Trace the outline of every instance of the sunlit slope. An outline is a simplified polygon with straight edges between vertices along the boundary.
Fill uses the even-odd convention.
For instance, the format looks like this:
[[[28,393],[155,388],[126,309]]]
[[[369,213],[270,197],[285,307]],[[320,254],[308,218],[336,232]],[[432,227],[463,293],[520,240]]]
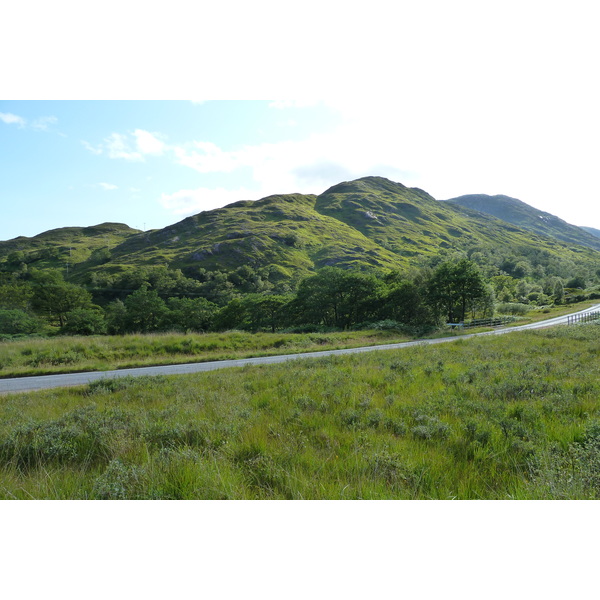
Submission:
[[[67,227],[50,230],[33,237],[26,237],[22,236],[6,241],[0,241],[0,262],[9,262],[17,268],[23,264],[38,268],[56,268],[65,269],[68,263],[70,267],[87,262],[100,262],[108,259],[111,251],[125,240],[139,233],[139,230],[133,229],[124,224],[116,223],[105,223],[89,227]]]
[[[522,229],[528,230],[543,236],[551,237],[569,244],[581,245],[600,250],[600,240],[588,229],[572,225],[551,214],[537,209],[517,199],[502,195],[491,196],[482,194],[462,196],[448,200],[447,202],[494,216],[500,219],[513,224]]]
[[[124,265],[145,264],[168,264],[180,268],[230,269],[246,264],[256,267],[275,265],[288,271],[309,270],[323,266],[396,268],[404,262],[403,258],[386,249],[354,227],[314,209],[317,197],[313,195],[289,194],[270,196],[257,201],[240,201],[220,209],[200,213],[166,228],[131,238],[114,250],[111,263]]]
[[[202,212],[160,230],[140,232],[123,225],[109,223],[89,228],[67,228],[50,231],[33,238],[22,238],[0,243],[0,266],[16,270],[20,257],[15,251],[38,256],[34,266],[69,268],[69,276],[73,281],[87,282],[93,274],[115,274],[146,266],[162,266],[181,269],[192,278],[202,270],[231,270],[243,265],[279,271],[282,278],[295,277],[325,266],[364,269],[406,269],[420,257],[431,257],[444,250],[462,250],[487,254],[545,255],[595,269],[600,263],[600,252],[589,243],[590,238],[600,246],[600,240],[579,227],[567,226],[582,233],[579,239],[571,230],[552,228],[533,230],[509,222],[453,201],[438,201],[423,190],[410,188],[381,177],[366,177],[335,185],[319,195],[303,194],[272,195],[257,201],[239,201],[219,209]],[[558,239],[561,231],[573,234],[566,240]]]

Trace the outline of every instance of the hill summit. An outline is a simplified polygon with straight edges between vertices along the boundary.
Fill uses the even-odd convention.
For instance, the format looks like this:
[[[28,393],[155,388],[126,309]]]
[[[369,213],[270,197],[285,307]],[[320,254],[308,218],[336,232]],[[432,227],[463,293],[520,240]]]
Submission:
[[[272,195],[256,201],[241,200],[218,209],[201,212],[163,229],[141,232],[123,225],[109,223],[94,227],[58,229],[32,238],[20,238],[0,243],[0,270],[20,268],[24,266],[66,268],[72,281],[85,283],[119,277],[123,273],[158,267],[182,271],[187,277],[201,279],[206,272],[231,272],[242,267],[249,267],[269,280],[297,282],[304,275],[326,266],[336,266],[348,269],[406,270],[444,253],[460,252],[479,257],[483,264],[493,264],[498,271],[511,272],[511,267],[524,257],[532,266],[552,264],[552,273],[572,272],[580,267],[590,270],[600,262],[600,239],[547,213],[539,211],[518,200],[504,196],[472,195],[440,202],[422,189],[409,187],[382,177],[371,176],[336,184],[318,195],[293,193]]]

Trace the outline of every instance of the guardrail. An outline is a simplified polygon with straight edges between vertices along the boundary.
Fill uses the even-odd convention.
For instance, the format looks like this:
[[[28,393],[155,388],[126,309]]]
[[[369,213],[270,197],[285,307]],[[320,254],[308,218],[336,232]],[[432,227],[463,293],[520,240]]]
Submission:
[[[447,323],[448,327],[462,329],[478,327],[499,327],[515,321],[515,317],[511,316],[501,316],[482,319],[472,319],[474,320],[458,323]]]
[[[600,311],[595,311],[587,313],[572,315],[568,316],[567,321],[567,325],[573,325],[579,323],[588,323],[600,319]]]

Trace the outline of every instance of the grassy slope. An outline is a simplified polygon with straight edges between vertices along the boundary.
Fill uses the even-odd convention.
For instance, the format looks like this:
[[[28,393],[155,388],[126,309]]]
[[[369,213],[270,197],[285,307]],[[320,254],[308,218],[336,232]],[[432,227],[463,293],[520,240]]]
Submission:
[[[379,177],[366,177],[334,186],[319,196],[298,194],[274,195],[255,202],[241,201],[220,209],[204,212],[163,229],[137,234],[125,226],[111,234],[101,231],[102,225],[96,228],[56,230],[29,240],[25,238],[0,243],[0,260],[20,244],[24,248],[59,246],[60,258],[44,266],[65,265],[71,246],[71,276],[74,281],[83,281],[93,272],[118,272],[144,265],[167,265],[174,268],[232,269],[246,263],[255,267],[276,266],[284,276],[296,276],[326,265],[360,268],[406,269],[414,257],[436,255],[440,249],[496,248],[548,253],[581,264],[597,263],[600,257],[598,252],[584,246],[575,246],[518,227],[489,215],[449,202],[437,201],[425,192]],[[115,235],[110,241],[111,259],[105,263],[86,261],[92,248],[106,247],[106,235]]]
[[[329,217],[319,214],[314,208],[316,196],[292,194],[271,196],[255,202],[241,201],[224,208],[201,213],[162,230],[128,240],[115,250],[113,262],[128,265],[144,263],[155,264],[167,261],[174,267],[199,266],[206,268],[234,268],[241,265],[264,266],[275,264],[291,273],[295,270],[310,270],[316,266],[323,266],[333,260],[348,264],[357,260],[365,260],[365,255],[374,255],[372,263],[379,267],[393,267],[397,261],[396,257],[354,229]]]
[[[596,470],[600,460],[600,391],[596,324],[464,341],[438,347],[375,352],[362,356],[336,357],[186,376],[131,379],[91,384],[83,388],[0,397],[0,498],[274,498],[307,499],[397,498],[418,499],[598,498],[600,491]]]
[[[478,246],[489,248],[520,248],[543,251],[579,262],[598,261],[600,255],[592,249],[582,247],[572,248],[562,242],[519,228],[488,215],[436,200],[425,192],[379,177],[366,177],[361,179],[336,185],[319,196],[294,194],[271,196],[255,202],[241,201],[220,209],[202,213],[167,228],[131,238],[115,249],[111,263],[96,268],[130,268],[142,264],[169,264],[174,267],[233,268],[245,264],[260,267],[276,264],[291,275],[296,271],[306,272],[327,265],[358,268],[407,269],[413,256],[437,254],[441,248],[464,248]]]
[[[581,227],[581,229],[583,229],[592,235],[596,237],[600,238],[600,230],[595,228],[589,227]]]
[[[89,259],[93,251],[105,248],[113,248],[128,238],[140,232],[120,223],[105,223],[90,227],[67,227],[48,231],[31,238],[25,237],[18,237],[8,241],[0,241],[0,260],[5,259],[11,252],[22,251],[26,256],[26,262],[38,268],[57,268],[64,269],[67,262],[72,266],[83,263]],[[51,249],[56,250],[57,256],[32,260],[40,250]]]
[[[480,194],[462,196],[448,200],[447,202],[497,217],[502,220],[543,236],[555,238],[569,244],[583,245],[600,251],[600,240],[588,230],[572,225],[549,213],[538,210],[517,199],[501,195],[492,196]]]

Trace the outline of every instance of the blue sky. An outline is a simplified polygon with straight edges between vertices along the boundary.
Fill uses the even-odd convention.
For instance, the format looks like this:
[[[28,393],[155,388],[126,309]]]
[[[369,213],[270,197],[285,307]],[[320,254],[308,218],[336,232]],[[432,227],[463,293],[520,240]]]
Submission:
[[[310,134],[331,132],[339,119],[331,109],[321,104],[297,107],[264,101],[190,102],[186,101],[1,101],[0,106],[0,203],[9,210],[0,225],[0,239],[6,239],[20,235],[32,235],[56,227],[94,224],[106,221],[124,222],[140,229],[162,227],[190,213],[212,208],[244,198],[257,199],[264,193],[291,191],[276,187],[282,175],[275,172],[272,183],[256,172],[277,159],[277,150],[284,145],[302,144]]]
[[[369,12],[335,10],[326,3],[307,2],[306,10],[278,24],[268,20],[245,26],[255,13],[242,7],[238,19],[228,19],[230,6],[210,7],[202,24],[148,9],[143,27],[135,23],[137,54],[125,25],[111,21],[110,1],[92,30],[74,33],[65,23],[35,30],[45,52],[29,46],[18,30],[0,44],[13,58],[6,62],[0,107],[0,240],[65,226],[86,226],[108,221],[123,222],[140,229],[160,228],[192,214],[243,199],[257,199],[273,193],[320,193],[333,184],[366,175],[378,175],[426,190],[438,199],[473,193],[507,194],[578,225],[600,226],[600,201],[597,179],[600,97],[593,75],[600,50],[590,4],[577,2],[568,10],[557,3],[527,3],[507,1],[501,8],[474,2],[400,4],[393,15],[385,3],[375,1]],[[26,9],[10,6],[7,17],[25,19]],[[68,36],[75,37],[85,51],[79,56]],[[107,44],[106,31],[120,31]],[[206,23],[227,23],[226,31]],[[161,44],[154,34],[161,30]]]

